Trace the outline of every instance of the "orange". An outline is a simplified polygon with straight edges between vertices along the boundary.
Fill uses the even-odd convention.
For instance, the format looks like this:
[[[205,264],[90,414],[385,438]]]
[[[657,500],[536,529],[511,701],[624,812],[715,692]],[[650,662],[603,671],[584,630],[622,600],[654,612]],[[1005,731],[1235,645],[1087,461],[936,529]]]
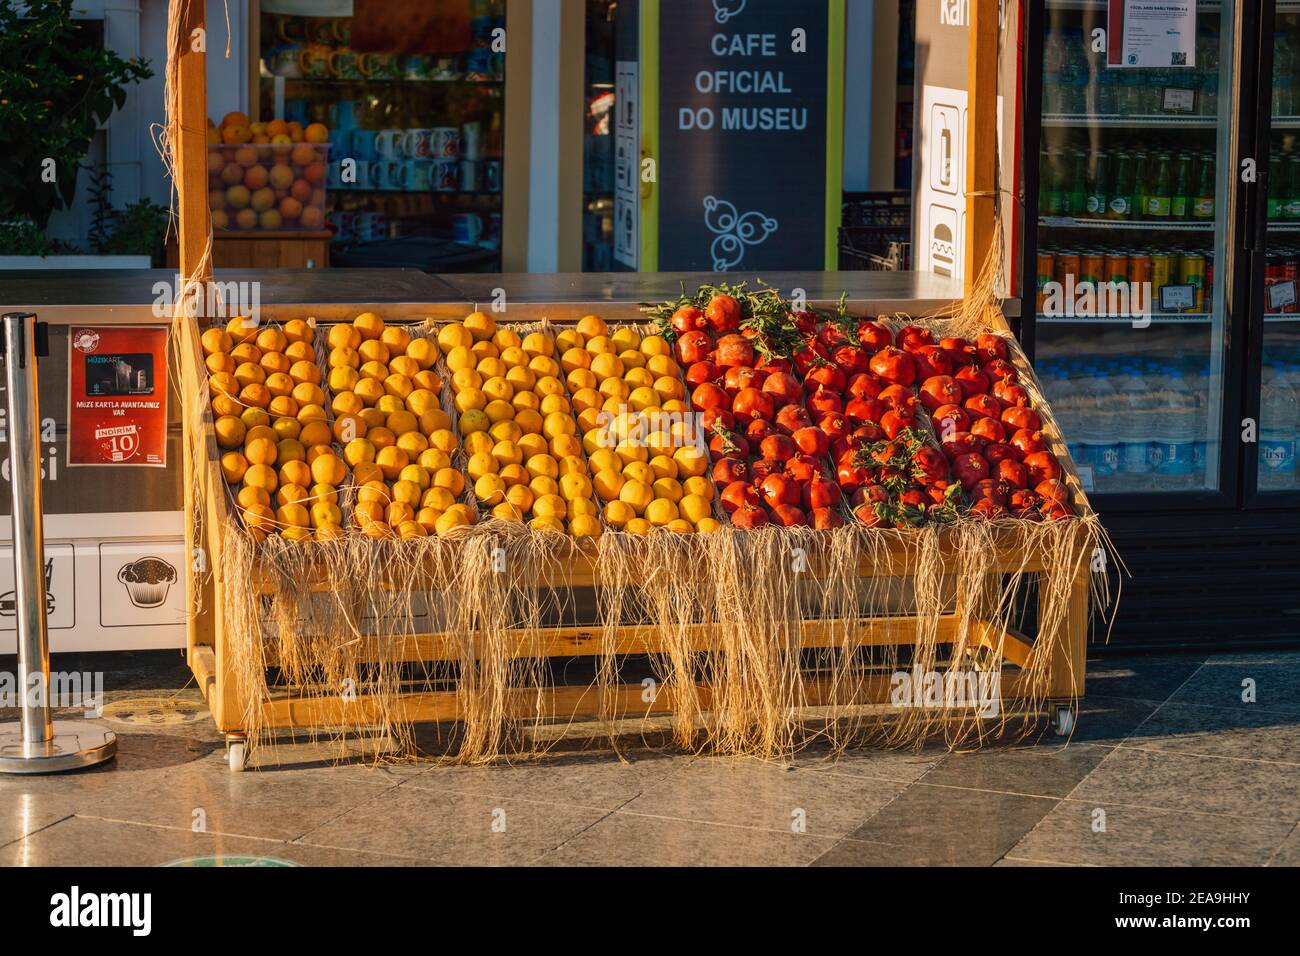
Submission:
[[[328,141],[329,133],[328,129],[325,125],[318,123],[311,123],[305,127],[303,134],[306,142],[316,144],[324,143]]]
[[[312,483],[312,472],[310,467],[304,460],[296,459],[284,462],[280,467],[279,478],[281,484],[292,484],[305,487]]]
[[[327,337],[327,342],[331,349],[345,348],[355,350],[359,347],[362,340],[361,332],[356,326],[349,324],[337,324],[330,327]]]
[[[269,438],[256,438],[246,444],[244,453],[249,462],[253,464],[260,464],[271,465],[275,464],[277,457],[277,444]]]
[[[219,447],[226,448],[235,448],[241,445],[244,441],[246,433],[245,423],[239,418],[232,416],[223,416],[214,423],[214,429]]]
[[[360,335],[361,341],[377,339],[381,336],[384,327],[384,323],[381,317],[371,312],[365,312],[358,315],[353,321],[353,325]]]
[[[259,464],[254,464],[249,466],[244,475],[244,484],[249,487],[261,489],[269,494],[275,491],[278,485],[278,480],[275,472],[269,465]]]
[[[331,452],[317,456],[311,463],[311,470],[312,476],[316,483],[337,486],[342,483],[346,476],[346,467],[343,461]]]
[[[592,314],[583,316],[577,323],[575,327],[578,333],[589,339],[594,337],[606,335],[608,330],[607,325],[599,316]]]
[[[270,494],[266,490],[257,487],[245,486],[239,489],[237,496],[238,505],[242,509],[257,505],[269,507],[271,502]]]
[[[241,481],[248,467],[248,461],[239,451],[229,451],[222,455],[220,463],[224,479],[227,483],[234,484]]]

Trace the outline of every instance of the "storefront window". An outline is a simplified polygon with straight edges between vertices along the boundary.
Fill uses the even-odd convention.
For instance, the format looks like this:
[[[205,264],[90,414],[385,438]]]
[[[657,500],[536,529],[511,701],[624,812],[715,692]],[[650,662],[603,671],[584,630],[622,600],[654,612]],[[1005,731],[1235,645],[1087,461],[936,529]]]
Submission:
[[[504,140],[505,0],[474,0],[461,6],[431,6],[414,25],[403,11],[360,0],[343,6],[351,16],[337,15],[338,4],[262,1],[257,24],[258,76],[251,110],[219,117],[210,154],[217,265],[294,265],[413,268],[433,272],[500,271]],[[242,242],[223,251],[223,239]]]

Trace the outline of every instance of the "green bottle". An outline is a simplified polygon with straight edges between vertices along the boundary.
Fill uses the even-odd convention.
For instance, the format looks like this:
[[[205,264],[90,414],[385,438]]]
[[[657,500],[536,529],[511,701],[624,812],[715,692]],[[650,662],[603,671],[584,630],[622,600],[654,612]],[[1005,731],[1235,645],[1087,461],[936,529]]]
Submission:
[[[1149,217],[1159,219],[1167,219],[1171,216],[1172,198],[1172,163],[1169,153],[1160,153],[1157,158],[1155,170],[1146,199],[1146,212]]]
[[[1202,154],[1196,178],[1196,184],[1193,194],[1192,216],[1193,220],[1212,220],[1215,216],[1215,162],[1212,154],[1208,152]]]
[[[1286,187],[1283,194],[1283,200],[1282,217],[1288,219],[1300,219],[1300,154],[1292,154],[1288,157],[1287,164]]]
[[[1116,220],[1125,220],[1133,217],[1132,198],[1134,190],[1134,159],[1131,153],[1122,150],[1118,155],[1113,190],[1110,195],[1108,218]]]
[[[1052,148],[1047,151],[1047,165],[1046,174],[1048,181],[1048,187],[1044,209],[1044,214],[1053,217],[1063,216],[1066,201],[1063,185],[1063,163],[1060,150]]]
[[[1144,149],[1139,149],[1136,153],[1134,163],[1134,181],[1130,202],[1131,216],[1135,218],[1141,218],[1146,214],[1147,202],[1149,168],[1148,155]]]
[[[1191,202],[1192,172],[1192,160],[1190,155],[1186,153],[1180,153],[1177,161],[1171,205],[1170,216],[1175,219],[1185,219],[1189,217]]]
[[[1072,157],[1069,175],[1066,182],[1065,195],[1067,215],[1080,218],[1086,216],[1087,198],[1087,165],[1085,152],[1081,150],[1074,150]]]
[[[1108,211],[1108,199],[1110,184],[1110,157],[1106,152],[1098,151],[1093,155],[1092,176],[1089,182],[1086,200],[1086,214],[1090,217],[1100,218],[1106,216]]]

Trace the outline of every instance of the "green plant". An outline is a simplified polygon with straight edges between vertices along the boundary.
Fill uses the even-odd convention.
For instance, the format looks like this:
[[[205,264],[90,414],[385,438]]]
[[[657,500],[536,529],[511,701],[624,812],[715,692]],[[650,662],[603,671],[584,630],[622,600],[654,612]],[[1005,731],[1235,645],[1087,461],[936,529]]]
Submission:
[[[101,46],[84,23],[72,19],[72,0],[27,0],[23,4],[0,0],[0,183],[0,220],[27,218],[43,231],[52,211],[73,201],[79,167],[99,125],[126,102],[126,86],[153,75],[146,62],[138,58],[126,60]]]
[[[106,255],[149,255],[155,265],[160,264],[170,215],[168,209],[145,198],[112,215],[109,234],[97,246],[97,251]]]
[[[67,242],[49,239],[41,229],[27,217],[18,217],[0,222],[0,255],[45,256],[77,253],[79,250]]]

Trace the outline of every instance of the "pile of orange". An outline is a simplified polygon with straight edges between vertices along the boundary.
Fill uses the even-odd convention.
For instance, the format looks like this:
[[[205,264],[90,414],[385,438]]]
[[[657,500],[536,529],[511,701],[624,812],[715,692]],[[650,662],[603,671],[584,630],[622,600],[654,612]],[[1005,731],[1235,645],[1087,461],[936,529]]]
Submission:
[[[359,528],[368,536],[412,538],[435,534],[440,536],[475,522],[471,506],[457,500],[465,490],[465,476],[453,466],[452,456],[460,444],[440,403],[441,380],[434,368],[440,356],[437,344],[428,338],[412,336],[402,324],[385,324],[380,316],[366,311],[350,322],[331,326],[327,335],[330,392],[335,434],[357,485],[353,516]]]
[[[594,490],[603,503],[602,515],[611,528],[642,535],[658,527],[681,533],[712,532],[720,526],[711,513],[715,487],[708,476],[709,460],[706,450],[694,443],[694,422],[679,369],[668,341],[657,335],[642,336],[629,325],[611,331],[601,317],[589,315],[556,335],[561,364],[583,434],[583,445],[593,473]]]
[[[280,119],[253,123],[242,113],[227,113],[219,127],[210,123],[208,131],[209,202],[214,229],[265,230],[298,229],[315,230],[324,229],[324,213],[328,131],[325,125],[290,123]]]
[[[460,430],[468,457],[467,473],[478,503],[496,519],[528,523],[533,530],[566,533],[579,538],[596,538],[602,530],[591,477],[556,353],[556,342],[544,332],[521,334],[510,328],[498,328],[490,315],[476,311],[460,322],[442,326],[437,337],[451,376]]]
[[[314,327],[310,322],[296,318],[281,326],[263,325],[238,316],[225,326],[206,329],[200,339],[208,371],[215,436],[222,453],[220,464],[225,481],[238,488],[236,497],[243,524],[257,541],[277,532],[284,539],[332,538],[342,534],[338,492],[348,469],[332,447],[333,435],[313,343]]]

